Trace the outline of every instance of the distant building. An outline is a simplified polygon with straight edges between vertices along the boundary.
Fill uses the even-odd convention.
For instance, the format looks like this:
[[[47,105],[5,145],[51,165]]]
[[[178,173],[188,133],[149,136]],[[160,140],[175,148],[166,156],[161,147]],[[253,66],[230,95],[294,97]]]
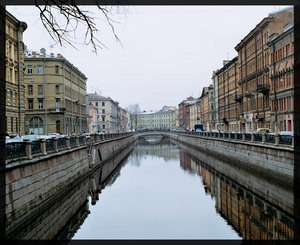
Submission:
[[[189,129],[192,130],[194,129],[194,125],[196,124],[200,124],[201,122],[200,118],[200,114],[201,106],[199,97],[192,102],[188,106],[190,113],[189,112],[190,118]]]
[[[23,69],[24,65],[24,52],[25,46],[23,42],[23,33],[27,28],[27,24],[18,20],[6,10],[5,29],[6,56],[5,59],[5,75],[6,105],[5,109],[6,117],[6,132],[11,136],[20,135],[24,134],[25,104],[25,86],[23,82],[24,80],[24,73]]]
[[[276,34],[270,37],[271,40],[268,44],[269,48],[270,60],[270,80],[271,120],[271,129],[273,132],[282,131],[294,131],[294,59],[294,27],[290,24],[285,27],[286,28],[285,32],[280,35]]]
[[[220,127],[219,123],[218,110],[218,77],[216,73],[218,70],[217,71],[213,71],[212,77],[213,95],[213,102],[211,96],[210,98],[210,103],[213,104],[213,108],[210,108],[210,113],[211,115],[210,122],[212,126],[212,129],[219,129]]]
[[[179,127],[188,130],[190,130],[190,114],[189,105],[195,101],[195,98],[191,96],[181,102],[178,106],[178,113]]]
[[[48,56],[45,49],[41,49],[40,52],[30,51],[28,50],[25,55],[25,70],[24,83],[26,87],[26,99],[25,104],[26,108],[25,115],[25,131],[29,133],[41,134],[58,133],[69,135],[73,133],[79,134],[87,130],[86,106],[85,102],[86,92],[86,85],[87,77],[76,67],[73,64],[60,54],[56,56],[52,53]]]
[[[209,125],[209,97],[208,93],[209,87],[203,87],[201,97],[200,95],[201,105],[201,110],[200,108],[201,114],[200,113],[201,119],[201,123],[203,124],[203,128],[205,131],[209,131],[210,130]]]
[[[97,124],[95,123],[97,126],[97,131],[100,132],[116,133],[128,129],[125,129],[125,124],[128,125],[129,118],[128,117],[128,113],[127,113],[119,106],[119,102],[113,100],[109,97],[107,97],[103,96],[99,94],[95,93],[88,93],[89,103],[89,104],[94,106],[97,111]]]
[[[164,106],[160,111],[154,112],[146,112],[138,113],[137,116],[138,126],[137,130],[148,129],[167,129],[165,130],[171,129],[175,129],[176,125],[177,109],[173,109],[177,107],[168,107]]]

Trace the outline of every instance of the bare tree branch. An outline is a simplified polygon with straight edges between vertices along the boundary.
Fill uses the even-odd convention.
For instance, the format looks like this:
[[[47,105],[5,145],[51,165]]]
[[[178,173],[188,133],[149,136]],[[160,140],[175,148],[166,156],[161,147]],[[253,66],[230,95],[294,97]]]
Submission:
[[[35,6],[40,10],[40,18],[44,27],[54,41],[61,46],[69,45],[76,49],[76,44],[79,44],[78,39],[78,35],[79,26],[84,26],[85,30],[83,44],[92,46],[93,50],[96,54],[98,49],[108,48],[97,37],[99,30],[96,24],[96,18],[94,17],[92,12],[85,10],[81,6],[77,5],[75,0],[71,0],[71,4],[66,5],[66,2],[70,3],[70,0],[44,0],[44,5],[38,4],[36,0],[35,1]],[[108,6],[101,6],[97,3],[97,8],[104,18],[104,20],[110,28],[117,42],[122,44],[116,33],[115,28],[116,23],[110,16],[112,13]],[[116,11],[119,11],[118,6]]]

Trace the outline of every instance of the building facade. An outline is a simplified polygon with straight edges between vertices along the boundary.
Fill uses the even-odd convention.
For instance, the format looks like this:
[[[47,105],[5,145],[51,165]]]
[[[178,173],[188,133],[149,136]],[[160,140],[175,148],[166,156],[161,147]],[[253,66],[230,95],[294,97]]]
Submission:
[[[185,130],[189,130],[190,128],[190,114],[189,105],[192,103],[194,103],[195,99],[191,96],[184,100],[179,104],[178,105],[178,117],[179,127],[185,129]]]
[[[200,112],[201,109],[200,98],[198,98],[189,105],[190,115],[190,130],[193,130],[195,124],[199,124],[201,123]]]
[[[5,24],[5,42],[6,46],[5,69],[5,74],[6,104],[5,108],[6,112],[5,116],[6,122],[6,131],[8,135],[13,136],[20,135],[24,134],[25,104],[25,86],[23,82],[24,80],[24,52],[25,46],[23,42],[23,32],[27,29],[27,24],[18,20],[12,15],[6,11]]]
[[[176,125],[177,110],[172,107],[167,107],[165,106],[162,110],[155,112],[146,112],[138,113],[137,116],[138,127],[137,128],[138,130],[151,129],[163,129],[167,130],[171,129],[175,129]]]
[[[214,98],[213,101],[210,102],[213,103],[213,109],[211,109],[211,119],[212,129],[219,129],[220,127],[219,123],[218,110],[218,77],[216,73],[218,70],[217,71],[213,71],[212,77],[213,95]]]
[[[45,49],[41,49],[40,52],[27,51],[25,57],[25,71],[24,82],[26,90],[25,132],[39,134],[60,133],[68,135],[75,133],[80,134],[87,130],[86,106],[85,102],[86,88],[86,84],[87,78],[81,71],[60,54],[56,56],[52,53],[48,56]]]
[[[201,103],[201,122],[203,125],[203,127],[204,131],[208,131],[210,130],[209,125],[209,100],[208,87],[205,87],[202,89],[202,93],[200,97]]]
[[[99,94],[95,93],[88,93],[89,103],[89,104],[94,106],[96,108],[97,112],[97,132],[115,133],[120,131],[120,109],[119,104],[118,102],[113,100],[109,97],[107,97],[103,96]]]
[[[269,46],[270,62],[270,83],[271,117],[271,129],[273,132],[282,131],[294,131],[294,61],[294,27],[291,25],[286,26],[287,30],[279,36],[277,35],[271,36],[271,40],[268,45]]]
[[[254,29],[250,31],[248,35],[242,39],[235,48],[238,53],[238,63],[239,85],[240,93],[242,97],[241,102],[241,113],[240,122],[242,130],[255,130],[262,127],[271,128],[271,110],[270,99],[269,58],[269,50],[268,43],[270,39],[270,36],[276,33],[281,34],[284,32],[284,26],[292,22],[294,18],[294,11],[293,6],[282,10],[270,13],[268,17],[264,18]]]
[[[238,62],[237,64],[238,58],[236,57],[231,60],[223,62],[224,66],[220,69],[216,73],[218,77],[218,105],[219,103],[218,109],[219,125],[219,129],[225,131],[240,131],[239,113],[240,115],[240,103],[239,105],[240,99],[238,93],[238,71],[237,73]]]

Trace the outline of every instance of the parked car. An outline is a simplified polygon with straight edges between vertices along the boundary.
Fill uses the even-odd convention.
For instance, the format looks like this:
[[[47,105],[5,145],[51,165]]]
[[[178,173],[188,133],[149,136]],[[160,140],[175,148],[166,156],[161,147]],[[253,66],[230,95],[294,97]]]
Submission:
[[[6,136],[6,143],[23,142],[22,141],[20,137],[20,136],[16,135],[18,136],[16,136],[12,138],[8,136]]]
[[[28,135],[23,135],[20,137],[21,141],[24,141],[24,139],[27,139],[31,141],[38,140],[38,137],[39,139],[40,135],[33,134],[30,134]]]
[[[271,133],[271,130],[268,128],[259,128],[253,133],[262,134],[267,133]]]
[[[281,131],[277,134],[282,135],[292,135],[295,133],[291,131]]]
[[[90,139],[90,133],[84,133],[81,135],[83,135],[87,138],[85,139]]]
[[[62,134],[56,133],[52,133],[48,134],[48,136],[60,138],[66,137],[67,136]]]

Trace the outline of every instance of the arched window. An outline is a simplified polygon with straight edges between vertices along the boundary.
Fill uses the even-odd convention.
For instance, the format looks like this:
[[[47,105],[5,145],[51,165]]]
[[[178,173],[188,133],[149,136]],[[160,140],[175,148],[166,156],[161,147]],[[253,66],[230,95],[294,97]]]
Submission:
[[[41,118],[39,117],[35,117],[30,120],[30,131],[29,131],[30,133],[39,134],[43,134],[43,122]]]

